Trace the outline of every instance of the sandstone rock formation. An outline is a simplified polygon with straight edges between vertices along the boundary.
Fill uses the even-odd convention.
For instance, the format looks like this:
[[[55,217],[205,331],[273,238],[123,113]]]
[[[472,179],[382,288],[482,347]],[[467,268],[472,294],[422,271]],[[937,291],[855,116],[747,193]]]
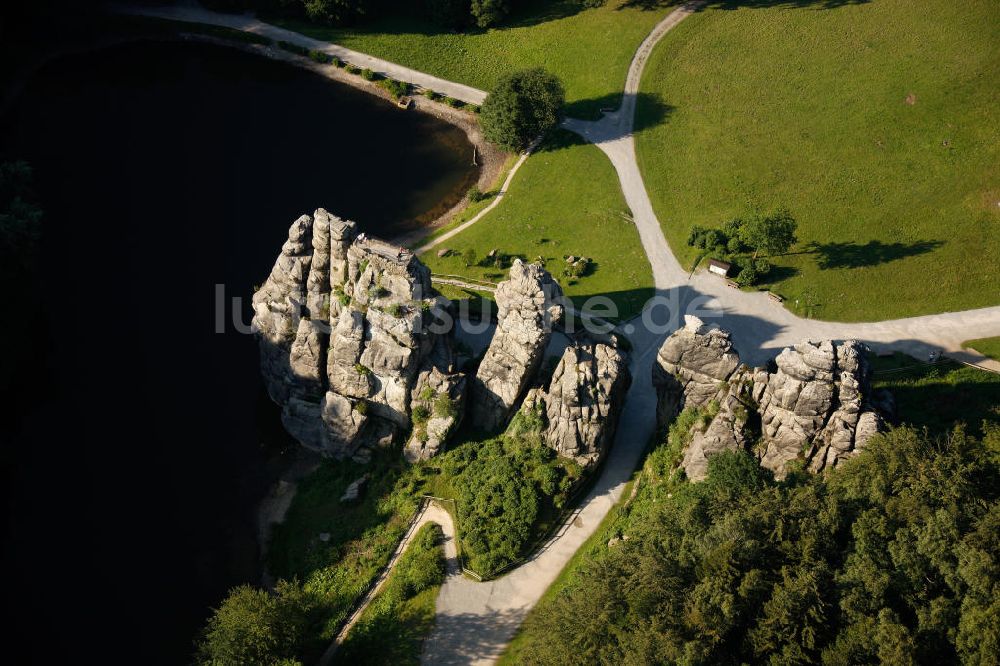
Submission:
[[[528,392],[521,409],[526,414],[533,412],[544,415],[543,440],[560,454],[574,459],[585,466],[595,463],[606,453],[612,442],[622,404],[631,381],[625,355],[611,346],[597,343],[567,346],[546,389],[536,388]]]
[[[871,402],[870,371],[861,343],[850,341],[837,345],[830,341],[808,342],[783,350],[775,360],[775,372],[743,367],[726,331],[704,326],[700,320],[689,316],[685,327],[671,335],[661,347],[652,375],[658,394],[658,415],[660,426],[666,425],[685,407],[709,409],[715,412],[706,429],[694,432],[682,464],[689,478],[699,480],[707,474],[708,458],[722,450],[754,449],[763,465],[783,477],[789,463],[800,458],[814,473],[833,467],[862,449],[871,436],[883,429],[883,420]]]
[[[539,366],[554,324],[563,314],[561,289],[548,272],[538,264],[527,264],[517,258],[511,268],[509,278],[498,286],[494,296],[498,307],[498,326],[472,384],[472,417],[477,426],[486,431],[494,431],[504,425]]]
[[[440,452],[448,437],[453,433],[460,423],[465,406],[466,377],[455,370],[456,359],[451,346],[445,343],[443,338],[439,338],[431,355],[426,358],[418,374],[411,396],[410,412],[413,416],[414,426],[404,450],[405,457],[412,462],[429,458]]]
[[[282,420],[288,432],[306,446],[335,457],[355,456],[364,459],[372,447],[386,444],[410,427],[413,390],[445,391],[460,406],[465,379],[453,369],[450,332],[437,334],[431,324],[442,315],[444,306],[431,296],[430,271],[409,252],[357,234],[356,223],[339,219],[322,209],[295,221],[267,282],[253,295],[254,325],[260,344],[262,371],[270,395],[282,408]],[[427,451],[436,452],[459,418],[457,413],[445,423],[435,423]]]
[[[657,360],[653,367],[653,382],[658,395],[657,412],[658,423],[662,426],[670,422],[687,405],[702,406],[718,396],[722,387],[729,379],[740,365],[739,355],[734,351],[730,334],[722,329],[707,327],[697,317],[686,315],[685,326],[666,339],[658,352]]]
[[[870,370],[860,343],[851,340],[835,346],[830,340],[818,343],[807,342],[782,351],[776,359],[777,371],[769,375],[760,403],[764,448],[761,464],[780,473],[788,462],[799,457],[800,453],[809,461],[809,468],[814,471],[834,466],[849,455],[859,442],[862,448],[866,440],[857,440],[857,428],[862,412],[873,415],[866,418],[863,435],[872,428],[871,419],[876,417],[867,404],[870,391]]]

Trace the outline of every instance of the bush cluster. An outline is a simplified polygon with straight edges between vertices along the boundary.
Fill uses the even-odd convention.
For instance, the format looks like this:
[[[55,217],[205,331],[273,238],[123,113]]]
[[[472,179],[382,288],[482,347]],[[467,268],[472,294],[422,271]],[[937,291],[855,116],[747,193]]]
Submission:
[[[736,282],[742,286],[756,285],[769,274],[772,268],[771,263],[759,255],[763,253],[775,255],[787,252],[796,241],[797,223],[787,211],[778,211],[769,215],[756,214],[727,221],[721,228],[692,227],[687,240],[688,245],[703,251],[702,256],[711,255],[735,263],[738,269]]]

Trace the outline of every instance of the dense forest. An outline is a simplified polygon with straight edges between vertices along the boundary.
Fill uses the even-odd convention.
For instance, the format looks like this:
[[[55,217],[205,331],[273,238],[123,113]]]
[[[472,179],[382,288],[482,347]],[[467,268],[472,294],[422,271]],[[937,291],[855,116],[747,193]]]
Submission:
[[[689,484],[674,470],[696,414],[683,414],[665,443],[651,454],[640,477],[638,491],[590,555],[567,574],[563,587],[535,609],[508,659],[514,663],[562,664],[570,654],[576,663],[791,664],[925,663],[997,664],[1000,653],[1000,503],[1000,427],[984,424],[983,438],[973,437],[960,428],[938,439],[913,428],[899,428],[876,438],[863,455],[823,476],[797,472],[779,483],[747,453],[725,453],[711,459],[708,480]]]

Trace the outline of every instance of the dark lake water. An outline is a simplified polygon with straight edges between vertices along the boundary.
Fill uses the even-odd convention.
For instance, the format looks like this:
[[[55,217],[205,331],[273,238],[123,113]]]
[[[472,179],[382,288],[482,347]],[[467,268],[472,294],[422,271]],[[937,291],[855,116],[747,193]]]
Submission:
[[[392,236],[459,198],[476,177],[465,135],[450,125],[391,105],[307,72],[238,51],[207,45],[150,42],[125,45],[53,62],[40,71],[0,123],[0,159],[25,158],[35,167],[37,188],[46,212],[41,257],[43,319],[32,346],[3,353],[21,372],[5,416],[6,502],[4,598],[17,619],[6,633],[4,653],[32,651],[41,664],[69,655],[118,663],[187,663],[195,630],[230,586],[257,577],[252,508],[267,486],[275,450],[286,444],[275,409],[262,393],[253,338],[233,332],[215,334],[215,284],[225,284],[228,295],[244,297],[244,319],[253,285],[264,281],[294,217],[320,207],[357,220],[368,234]]]

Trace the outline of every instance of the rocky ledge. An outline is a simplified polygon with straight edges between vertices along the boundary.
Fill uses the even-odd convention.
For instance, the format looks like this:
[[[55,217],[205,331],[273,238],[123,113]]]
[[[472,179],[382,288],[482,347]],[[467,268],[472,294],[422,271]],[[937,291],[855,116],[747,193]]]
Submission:
[[[831,341],[807,342],[781,351],[771,369],[750,369],[741,363],[728,331],[706,326],[695,317],[687,317],[685,326],[665,340],[653,369],[653,382],[658,394],[658,417],[661,427],[668,425],[682,409],[689,407],[708,409],[712,419],[704,429],[696,428],[681,464],[689,478],[698,481],[706,476],[709,456],[724,450],[752,449],[763,465],[783,477],[790,462],[800,460],[815,473],[834,466],[863,449],[870,437],[884,428],[884,420],[875,403],[884,404],[886,399],[872,396],[870,381],[871,372],[862,344],[852,340],[837,344]]]
[[[477,426],[488,432],[495,431],[507,422],[529,383],[537,372],[554,325],[563,315],[561,288],[547,271],[538,264],[529,264],[516,259],[511,267],[508,280],[499,284],[494,296],[498,309],[498,326],[472,383],[473,398],[472,415]]]

